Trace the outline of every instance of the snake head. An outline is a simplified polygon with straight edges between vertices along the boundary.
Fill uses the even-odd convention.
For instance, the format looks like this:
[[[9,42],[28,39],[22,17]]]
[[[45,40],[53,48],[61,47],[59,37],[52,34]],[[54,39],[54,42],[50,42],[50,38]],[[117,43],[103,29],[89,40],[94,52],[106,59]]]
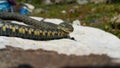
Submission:
[[[70,23],[63,22],[58,25],[58,29],[60,29],[68,33],[73,32],[74,28],[73,27]]]

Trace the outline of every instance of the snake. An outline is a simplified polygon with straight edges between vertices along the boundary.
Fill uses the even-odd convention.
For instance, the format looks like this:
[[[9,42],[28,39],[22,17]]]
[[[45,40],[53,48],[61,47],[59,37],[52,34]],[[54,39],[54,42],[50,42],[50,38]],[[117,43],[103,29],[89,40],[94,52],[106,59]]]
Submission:
[[[17,14],[17,13],[1,12],[0,13],[0,36],[16,37],[24,38],[25,39],[40,40],[47,40],[60,39],[65,38],[72,39],[69,34],[74,30],[71,24],[64,22],[61,23],[57,25],[58,24],[52,24],[54,23],[40,21],[30,18],[29,16]],[[14,20],[24,22],[26,24],[28,25],[23,25],[12,23],[8,21],[5,20]]]
[[[73,32],[74,29],[71,24],[64,22],[63,23],[58,25],[48,22],[39,21],[29,17],[25,15],[21,15],[17,13],[4,12],[0,12],[0,18],[6,20],[14,20],[23,22],[28,25],[33,26],[39,29],[39,28],[44,29],[61,29],[65,31],[68,31]]]

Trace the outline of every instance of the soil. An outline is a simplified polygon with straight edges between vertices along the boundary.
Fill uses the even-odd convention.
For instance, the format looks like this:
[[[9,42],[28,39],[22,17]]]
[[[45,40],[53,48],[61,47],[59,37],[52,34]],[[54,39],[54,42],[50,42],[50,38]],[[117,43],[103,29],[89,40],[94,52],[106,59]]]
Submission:
[[[40,49],[36,50],[24,50],[20,48],[10,47],[12,46],[7,46],[6,48],[2,49],[0,49],[0,68],[84,68],[88,67],[97,68],[102,68],[107,66],[108,67],[119,67],[120,63],[118,63],[112,62],[112,58],[109,57],[105,55],[94,55],[92,54],[88,56],[78,56],[72,55],[68,56],[64,54],[59,54],[56,52],[52,51],[48,51]]]

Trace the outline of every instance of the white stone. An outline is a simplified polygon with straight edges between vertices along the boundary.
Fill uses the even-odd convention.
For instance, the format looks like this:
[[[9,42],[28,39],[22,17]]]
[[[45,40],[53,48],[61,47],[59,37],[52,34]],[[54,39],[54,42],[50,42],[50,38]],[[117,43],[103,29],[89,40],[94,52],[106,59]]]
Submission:
[[[114,35],[110,33],[104,31],[96,28],[84,26],[79,26],[75,24],[73,24],[74,30],[71,34],[70,32],[70,36],[75,38],[76,41],[68,39],[63,39],[47,41],[37,41],[25,39],[13,37],[6,37],[0,36],[0,49],[5,48],[6,45],[9,45],[14,47],[18,47],[22,48],[26,50],[27,49],[42,49],[51,51],[55,51],[59,53],[59,54],[74,55],[80,56],[85,55],[95,54],[96,55],[100,55],[104,54],[112,58],[115,58],[120,59],[120,39]],[[48,21],[58,24],[59,21],[59,23],[63,20],[59,19],[49,19],[46,21]],[[115,61],[118,62],[120,61]],[[36,18],[37,20],[37,17]]]
[[[88,0],[76,0],[77,3],[81,5],[89,3],[88,2]]]

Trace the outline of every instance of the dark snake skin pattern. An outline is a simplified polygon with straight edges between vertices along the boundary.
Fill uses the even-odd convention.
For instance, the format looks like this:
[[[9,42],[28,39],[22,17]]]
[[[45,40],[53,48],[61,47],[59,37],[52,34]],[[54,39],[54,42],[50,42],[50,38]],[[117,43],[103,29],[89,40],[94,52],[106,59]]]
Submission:
[[[74,30],[72,26],[70,24],[66,23],[62,23],[58,25],[52,23],[39,21],[31,18],[27,16],[19,15],[21,14],[12,13],[8,13],[0,12],[0,18],[3,19],[5,19],[3,20],[0,20],[0,36],[16,37],[24,38],[26,39],[41,40],[51,40],[55,39],[68,38],[70,39],[69,33],[73,31]],[[22,25],[13,23],[6,21],[5,20],[11,20],[21,21],[25,23],[26,24],[30,25],[28,26]]]

